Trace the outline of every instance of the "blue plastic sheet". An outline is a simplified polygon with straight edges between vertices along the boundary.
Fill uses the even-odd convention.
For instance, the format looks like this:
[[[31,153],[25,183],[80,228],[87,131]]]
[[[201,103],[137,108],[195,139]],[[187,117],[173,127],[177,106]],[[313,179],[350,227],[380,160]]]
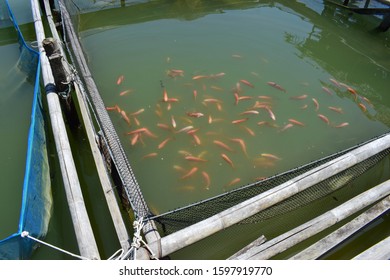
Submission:
[[[40,83],[40,70],[39,53],[28,46],[25,41],[10,7],[8,1],[6,1],[9,14],[18,35],[20,46],[20,56],[18,66],[28,79],[35,81],[31,120],[28,137],[26,162],[21,209],[19,222],[19,226],[16,233],[0,241],[0,259],[9,259],[13,260],[24,259],[29,259],[37,243],[26,237],[21,236],[22,232],[26,231],[35,238],[42,239],[46,236],[51,215],[52,203],[51,189],[48,158],[46,146],[45,125],[41,100]]]

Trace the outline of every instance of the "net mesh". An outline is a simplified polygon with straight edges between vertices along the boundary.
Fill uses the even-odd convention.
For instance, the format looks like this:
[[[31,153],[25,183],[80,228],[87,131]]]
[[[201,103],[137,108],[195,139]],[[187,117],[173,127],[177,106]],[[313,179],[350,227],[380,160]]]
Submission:
[[[240,187],[224,194],[159,215],[155,216],[151,212],[151,219],[157,222],[160,227],[162,232],[167,235],[201,221],[229,208],[253,197],[288,181],[308,171],[345,154],[367,143],[367,142],[336,153],[324,158],[271,177],[264,180]],[[294,195],[289,198],[266,209],[240,222],[242,224],[253,223],[257,223],[285,214],[298,208],[302,207],[339,189],[351,182],[376,164],[390,153],[390,149],[386,149],[371,157],[310,187]]]

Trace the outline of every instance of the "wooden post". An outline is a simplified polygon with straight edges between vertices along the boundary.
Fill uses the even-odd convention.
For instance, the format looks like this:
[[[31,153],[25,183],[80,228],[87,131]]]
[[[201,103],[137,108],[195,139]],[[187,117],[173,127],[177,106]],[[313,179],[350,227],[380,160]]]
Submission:
[[[100,259],[99,253],[85,206],[77,173],[72,155],[64,121],[62,117],[62,112],[58,97],[55,91],[54,79],[42,42],[45,36],[39,8],[38,0],[31,0],[32,10],[40,55],[42,74],[46,90],[50,119],[52,127],[57,153],[62,175],[69,208],[73,223],[76,237],[81,256],[91,259]]]
[[[166,256],[174,252],[239,222],[308,188],[378,153],[386,149],[390,148],[390,133],[383,136],[357,148],[335,159],[321,165],[282,184],[217,214],[213,216],[188,227],[171,234],[161,239],[161,255]],[[156,241],[147,245],[153,250],[157,250],[159,246]]]
[[[42,43],[49,61],[52,70],[55,83],[56,89],[57,94],[61,97],[60,101],[63,106],[64,112],[69,124],[72,128],[76,128],[80,126],[80,121],[78,117],[74,103],[72,99],[71,92],[71,85],[69,68],[67,72],[64,66],[64,58],[60,47],[57,41],[52,38],[45,38]]]

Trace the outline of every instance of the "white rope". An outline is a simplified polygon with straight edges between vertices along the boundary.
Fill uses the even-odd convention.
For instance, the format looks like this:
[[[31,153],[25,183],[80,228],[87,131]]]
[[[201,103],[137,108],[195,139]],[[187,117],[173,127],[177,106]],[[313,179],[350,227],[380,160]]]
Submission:
[[[149,251],[151,259],[158,260],[158,259],[154,253],[147,244],[142,238],[141,234],[143,226],[144,226],[143,218],[142,217],[138,220],[134,221],[133,225],[134,229],[134,233],[133,240],[131,244],[131,247],[127,253],[123,255],[121,259],[125,259],[128,258],[131,253],[133,253],[133,260],[136,260],[136,255],[137,249],[141,248],[141,244]]]
[[[30,233],[26,231],[24,231],[21,233],[21,237],[24,238],[26,237],[31,239],[37,242],[52,248],[57,250],[74,257],[84,260],[89,260],[89,259],[82,256],[77,255],[67,251],[55,246],[38,239],[28,234]]]

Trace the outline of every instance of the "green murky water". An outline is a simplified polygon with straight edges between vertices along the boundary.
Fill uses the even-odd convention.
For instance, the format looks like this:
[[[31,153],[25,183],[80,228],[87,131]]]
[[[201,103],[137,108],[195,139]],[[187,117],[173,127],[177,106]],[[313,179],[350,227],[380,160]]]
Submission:
[[[388,98],[383,95],[388,85],[388,65],[382,60],[377,60],[378,54],[373,55],[370,37],[375,35],[330,25],[329,18],[318,15],[308,18],[309,9],[297,3],[284,6],[287,2],[274,3],[245,1],[223,5],[209,4],[202,1],[191,7],[168,5],[163,1],[153,1],[154,12],[152,18],[148,9],[123,8],[119,17],[132,19],[127,24],[108,19],[106,24],[96,25],[104,13],[98,12],[81,16],[81,39],[95,79],[107,107],[119,107],[120,111],[109,111],[147,201],[158,212],[164,211],[212,196],[243,184],[287,170],[356,144],[387,131],[388,125],[383,106]],[[143,132],[135,133],[142,127],[153,133],[152,137]],[[270,86],[268,82],[274,82],[281,86],[285,91]],[[189,161],[188,156],[200,157],[202,162]],[[130,119],[130,126],[119,112],[125,112]],[[388,54],[388,49],[379,43],[375,46]],[[197,131],[189,134],[181,131],[186,128]],[[263,154],[274,154],[278,159],[267,158]],[[190,117],[191,113],[201,113],[201,117]],[[169,99],[164,103],[164,89]],[[221,148],[220,141],[229,147]],[[118,85],[117,80],[122,76],[123,80]],[[240,142],[247,148],[245,154]],[[367,39],[355,38],[359,34]],[[186,17],[193,11],[193,18]],[[113,8],[111,18],[117,12]],[[230,159],[225,160],[222,153]],[[335,80],[343,85],[335,84]]]

